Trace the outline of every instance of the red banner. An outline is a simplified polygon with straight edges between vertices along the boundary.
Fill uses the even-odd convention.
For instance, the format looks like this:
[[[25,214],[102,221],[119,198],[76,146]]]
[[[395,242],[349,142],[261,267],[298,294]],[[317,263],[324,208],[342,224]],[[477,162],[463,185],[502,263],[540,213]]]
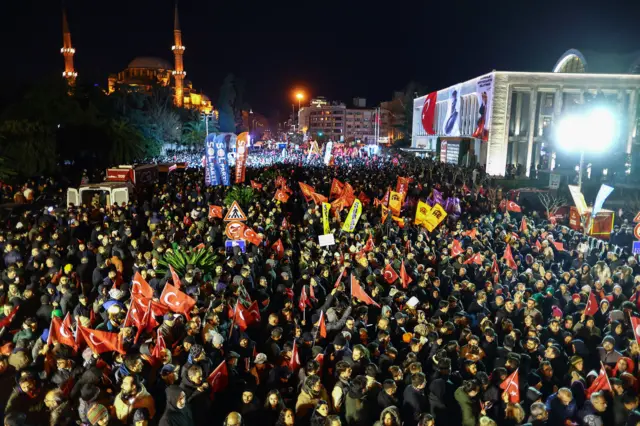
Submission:
[[[245,132],[237,136],[236,143],[236,173],[235,182],[236,184],[245,182],[245,175],[246,163],[248,152],[248,134],[244,138]]]
[[[437,98],[437,92],[432,92],[426,96],[424,105],[422,111],[422,115],[421,119],[423,127],[425,131],[428,135],[435,135],[434,123],[435,125],[435,113]]]

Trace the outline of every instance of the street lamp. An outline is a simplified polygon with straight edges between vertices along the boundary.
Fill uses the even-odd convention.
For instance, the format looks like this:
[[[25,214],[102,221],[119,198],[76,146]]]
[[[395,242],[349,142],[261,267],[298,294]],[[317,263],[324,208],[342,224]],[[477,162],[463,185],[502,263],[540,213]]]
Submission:
[[[304,98],[304,94],[300,91],[298,91],[297,93],[296,91],[295,97],[298,101],[298,112],[300,112],[301,106],[301,102]],[[293,105],[293,114],[294,116],[292,117],[295,123],[295,108]],[[298,129],[299,127],[299,118],[298,120]],[[294,129],[295,131],[295,127],[294,125]]]
[[[613,142],[616,131],[616,122],[613,113],[608,109],[600,107],[596,107],[581,114],[575,114],[569,115],[560,120],[557,126],[556,137],[561,147],[568,151],[580,151],[580,162],[578,180],[578,187],[581,189],[584,164],[584,157],[585,151],[593,153],[602,152],[607,150]]]

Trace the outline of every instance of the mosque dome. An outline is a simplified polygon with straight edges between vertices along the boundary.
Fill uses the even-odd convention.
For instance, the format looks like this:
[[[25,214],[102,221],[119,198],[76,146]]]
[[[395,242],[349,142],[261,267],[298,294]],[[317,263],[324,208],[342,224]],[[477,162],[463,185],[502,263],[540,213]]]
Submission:
[[[155,57],[137,57],[129,63],[127,68],[134,68],[153,69],[170,70],[174,67],[167,61],[163,59]]]

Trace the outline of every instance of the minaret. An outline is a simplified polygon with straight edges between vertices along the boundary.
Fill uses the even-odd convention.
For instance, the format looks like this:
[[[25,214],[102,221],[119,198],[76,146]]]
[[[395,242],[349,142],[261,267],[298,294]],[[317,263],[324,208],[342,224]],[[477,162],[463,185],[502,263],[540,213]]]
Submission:
[[[66,12],[63,8],[63,20],[62,24],[63,34],[63,45],[61,52],[64,58],[65,69],[63,73],[63,78],[67,79],[68,85],[72,87],[76,85],[75,84],[77,73],[74,69],[73,58],[76,50],[72,47],[71,38],[71,33],[70,33],[66,15]]]
[[[181,107],[183,106],[184,94],[184,79],[186,75],[183,65],[183,56],[185,48],[182,43],[182,37],[179,22],[177,0],[175,4],[174,21],[174,44],[172,48],[174,55],[175,65],[173,73],[175,82],[175,98],[174,102],[176,106]]]

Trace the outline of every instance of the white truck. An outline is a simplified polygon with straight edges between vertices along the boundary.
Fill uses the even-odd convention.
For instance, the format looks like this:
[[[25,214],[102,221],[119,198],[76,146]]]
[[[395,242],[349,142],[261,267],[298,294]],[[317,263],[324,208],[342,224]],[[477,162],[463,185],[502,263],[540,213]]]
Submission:
[[[82,185],[78,188],[68,188],[67,193],[67,207],[73,206],[96,204],[100,206],[108,207],[114,204],[121,205],[128,202],[134,188],[133,184],[129,182],[101,182],[103,183],[88,184]]]

